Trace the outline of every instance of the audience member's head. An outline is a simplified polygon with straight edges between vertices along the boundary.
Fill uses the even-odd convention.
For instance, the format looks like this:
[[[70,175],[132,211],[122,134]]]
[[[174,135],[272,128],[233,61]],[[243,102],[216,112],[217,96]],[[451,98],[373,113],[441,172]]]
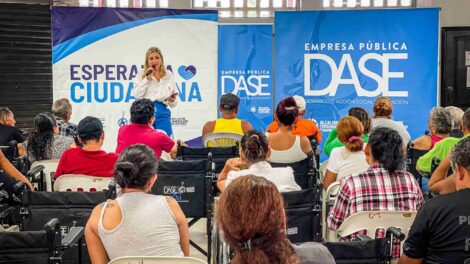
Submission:
[[[158,163],[156,156],[153,150],[144,144],[136,144],[128,147],[121,152],[115,166],[114,176],[117,184],[123,188],[134,188],[148,190],[152,187],[156,179]]]
[[[251,164],[255,163],[259,161],[263,161],[269,158],[270,152],[268,140],[264,133],[252,130],[245,134],[242,138],[240,143],[241,145],[241,155],[243,159],[248,163],[246,164]]]
[[[470,133],[470,108],[468,108],[464,113],[464,114],[462,118],[462,122],[461,127],[464,134],[466,134]]]
[[[54,116],[50,113],[45,112],[37,114],[34,120],[34,128],[29,135],[28,140],[27,149],[28,147],[28,155],[32,155],[36,160],[45,160],[49,159],[50,155],[50,147],[51,147],[54,134],[58,131],[56,120]]]
[[[5,125],[11,126],[15,126],[16,121],[15,121],[13,112],[7,107],[0,107],[0,124]]]
[[[296,263],[298,261],[293,249],[284,231],[286,224],[286,220],[282,198],[275,185],[266,178],[251,176],[240,177],[234,180],[225,190],[222,194],[219,201],[216,212],[216,216],[217,222],[223,233],[226,240],[235,253],[232,263],[236,264],[251,263],[285,263],[283,264]]]
[[[220,99],[219,110],[221,112],[233,113],[237,113],[238,112],[238,108],[240,101],[239,97],[236,95],[232,93],[227,93],[223,95],[222,95]]]
[[[364,109],[360,107],[353,107],[348,111],[348,115],[356,118],[362,123],[364,130],[363,134],[369,134],[372,128],[372,125],[371,118],[368,112]]]
[[[430,128],[432,134],[449,134],[452,129],[452,118],[450,114],[447,110],[442,107],[435,107],[431,110],[430,114],[429,123],[429,130]]]
[[[450,154],[452,168],[456,176],[455,179],[456,189],[458,190],[469,187],[470,183],[470,137],[468,137],[463,139],[455,145],[451,152],[451,156]]]
[[[103,126],[101,122],[98,118],[90,116],[86,116],[88,117],[83,118],[78,124],[77,128],[79,140],[85,145],[89,142],[91,141],[100,142],[102,145],[104,137]]]
[[[59,99],[54,102],[52,108],[52,112],[55,116],[56,117],[65,121],[69,121],[72,113],[72,106],[69,100],[65,98],[61,98],[63,99]]]
[[[453,123],[453,129],[460,129],[461,127],[462,119],[464,112],[463,110],[457,107],[453,106],[448,106],[444,108],[450,113]]]
[[[393,172],[397,170],[401,170],[403,166],[404,154],[403,149],[402,140],[398,132],[392,129],[384,127],[377,127],[371,132],[366,150],[366,154],[370,163],[376,162],[380,164],[387,170],[390,172]]]
[[[301,116],[305,115],[306,111],[306,103],[305,99],[301,96],[297,95],[294,95],[293,97],[297,105],[298,111],[299,111],[299,115]]]
[[[362,151],[364,142],[361,137],[364,131],[362,123],[356,118],[352,116],[348,116],[340,119],[336,127],[338,135],[338,139],[342,142],[349,151],[353,152]]]
[[[131,121],[132,123],[141,124],[149,124],[153,123],[153,120],[155,111],[153,103],[150,99],[138,99],[132,103],[130,110],[131,117]]]
[[[380,117],[384,117],[391,118],[392,112],[392,101],[390,98],[383,96],[378,98],[377,98],[374,104],[373,108],[374,116],[375,118]]]
[[[276,115],[279,126],[286,126],[291,127],[296,121],[299,114],[299,111],[296,102],[293,97],[287,97],[279,102],[276,108]]]

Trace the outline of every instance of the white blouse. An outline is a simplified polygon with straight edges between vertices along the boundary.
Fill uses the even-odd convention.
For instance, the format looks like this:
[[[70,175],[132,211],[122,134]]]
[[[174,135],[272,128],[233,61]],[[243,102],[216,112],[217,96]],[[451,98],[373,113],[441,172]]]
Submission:
[[[302,188],[296,183],[293,171],[291,167],[281,167],[273,168],[268,162],[264,161],[260,161],[253,164],[247,169],[238,171],[229,171],[225,185],[225,186],[229,185],[232,181],[239,177],[242,177],[248,175],[252,175],[256,176],[263,177],[272,182],[277,186],[279,192],[285,192],[298,191]]]
[[[171,107],[175,107],[177,104],[177,99],[173,102],[169,102],[168,98],[173,94],[178,92],[173,75],[170,71],[166,70],[166,74],[158,81],[153,75],[150,81],[146,77],[142,78],[143,71],[139,72],[135,80],[135,85],[132,93],[134,97],[138,99],[142,99],[144,98],[152,100],[153,102],[158,101],[163,103]]]

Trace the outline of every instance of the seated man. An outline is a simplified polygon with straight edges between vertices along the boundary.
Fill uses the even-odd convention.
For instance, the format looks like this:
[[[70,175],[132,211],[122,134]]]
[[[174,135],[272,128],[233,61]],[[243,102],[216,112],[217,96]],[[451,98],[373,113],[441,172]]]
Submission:
[[[23,144],[24,140],[21,131],[15,127],[16,121],[15,121],[13,112],[9,108],[5,107],[0,107],[0,146],[8,146],[11,141],[17,141],[18,152],[20,156],[25,156],[27,155]],[[6,156],[13,156],[13,153],[7,153]]]
[[[107,153],[101,149],[104,141],[104,135],[102,123],[99,119],[95,117],[87,116],[80,121],[77,127],[78,135],[78,139],[83,145],[83,147],[70,148],[63,153],[61,157],[56,171],[53,177],[57,178],[65,174],[82,174],[92,176],[113,177],[113,172],[114,166],[118,157],[115,153]]]
[[[177,145],[171,138],[167,136],[165,132],[153,129],[154,117],[155,109],[152,101],[148,99],[139,99],[133,102],[130,110],[131,120],[131,124],[120,127],[118,134],[116,152],[118,154],[122,152],[128,146],[136,144],[144,144],[153,149],[158,159],[159,159],[163,151],[168,152],[174,157],[177,151]]]
[[[240,100],[239,97],[231,93],[225,93],[220,99],[219,110],[223,116],[214,121],[210,121],[205,124],[202,131],[202,135],[203,137],[208,134],[216,132],[228,132],[235,133],[241,135],[245,134],[252,129],[252,125],[247,121],[238,119],[237,116],[238,112],[238,108]]]
[[[431,172],[431,165],[433,158],[437,157],[441,162],[447,157],[450,151],[454,146],[456,144],[461,140],[466,137],[470,136],[470,108],[464,112],[462,119],[461,128],[464,134],[464,138],[458,138],[448,137],[442,140],[435,144],[433,148],[427,153],[418,159],[417,166],[417,170],[425,172]],[[429,184],[431,185],[431,181]]]
[[[470,219],[470,189],[470,138],[468,137],[456,144],[450,155],[453,169],[455,173],[455,179],[454,183],[455,187],[458,191],[450,194],[437,197],[430,200],[421,207],[411,227],[408,237],[403,246],[403,254],[400,260],[401,264],[438,263],[467,263],[470,258]]]
[[[302,136],[306,136],[310,139],[315,138],[317,142],[321,142],[322,138],[322,135],[320,130],[312,119],[301,119],[306,113],[306,102],[304,98],[297,95],[293,96],[293,97],[296,102],[299,112],[298,119],[296,122],[292,131],[292,135]],[[274,120],[268,127],[266,131],[271,133],[276,132],[279,128],[277,120]]]
[[[72,111],[72,106],[69,100],[64,98],[54,101],[52,108],[52,112],[57,120],[57,124],[59,128],[59,135],[75,138],[77,134],[77,125],[73,124],[74,123],[69,122],[71,117]]]

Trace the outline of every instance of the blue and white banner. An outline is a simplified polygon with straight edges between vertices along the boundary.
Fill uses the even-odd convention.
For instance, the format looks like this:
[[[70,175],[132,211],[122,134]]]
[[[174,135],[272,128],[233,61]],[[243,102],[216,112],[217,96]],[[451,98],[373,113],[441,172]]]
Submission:
[[[252,124],[254,129],[264,131],[271,122],[273,117],[272,106],[273,102],[272,91],[272,25],[219,25],[219,100],[221,95],[230,92],[240,96],[240,103],[238,117],[248,121]]]
[[[53,100],[66,97],[71,100],[73,107],[72,122],[76,123],[85,116],[92,115],[101,119],[104,123],[106,136],[104,148],[108,151],[114,151],[119,126],[130,122],[130,105],[135,98],[131,95],[135,77],[143,67],[146,52],[149,47],[159,47],[162,51],[165,64],[175,77],[180,101],[176,107],[172,109],[172,120],[175,138],[187,140],[200,136],[202,125],[207,121],[217,118],[214,109],[217,103],[217,12],[206,10],[140,9],[120,8],[103,8],[57,7],[53,6],[52,11],[53,51]]]
[[[307,115],[311,115],[316,119],[325,139],[340,118],[347,115],[348,109],[356,106],[366,108],[371,114],[374,100],[380,96],[389,96],[393,101],[393,119],[404,123],[413,138],[422,135],[426,127],[430,109],[437,104],[437,85],[439,21],[439,9],[371,10],[291,12],[275,12],[275,51],[276,81],[275,102],[292,95],[303,95],[307,102]]]

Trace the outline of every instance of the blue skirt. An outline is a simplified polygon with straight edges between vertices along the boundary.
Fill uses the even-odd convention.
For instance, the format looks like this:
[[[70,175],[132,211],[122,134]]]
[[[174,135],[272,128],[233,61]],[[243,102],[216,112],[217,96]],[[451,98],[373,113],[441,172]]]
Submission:
[[[172,137],[173,133],[171,123],[171,112],[169,108],[164,104],[158,101],[154,101],[155,115],[154,113],[155,120],[152,126],[156,129],[159,129],[165,131],[169,137]]]

